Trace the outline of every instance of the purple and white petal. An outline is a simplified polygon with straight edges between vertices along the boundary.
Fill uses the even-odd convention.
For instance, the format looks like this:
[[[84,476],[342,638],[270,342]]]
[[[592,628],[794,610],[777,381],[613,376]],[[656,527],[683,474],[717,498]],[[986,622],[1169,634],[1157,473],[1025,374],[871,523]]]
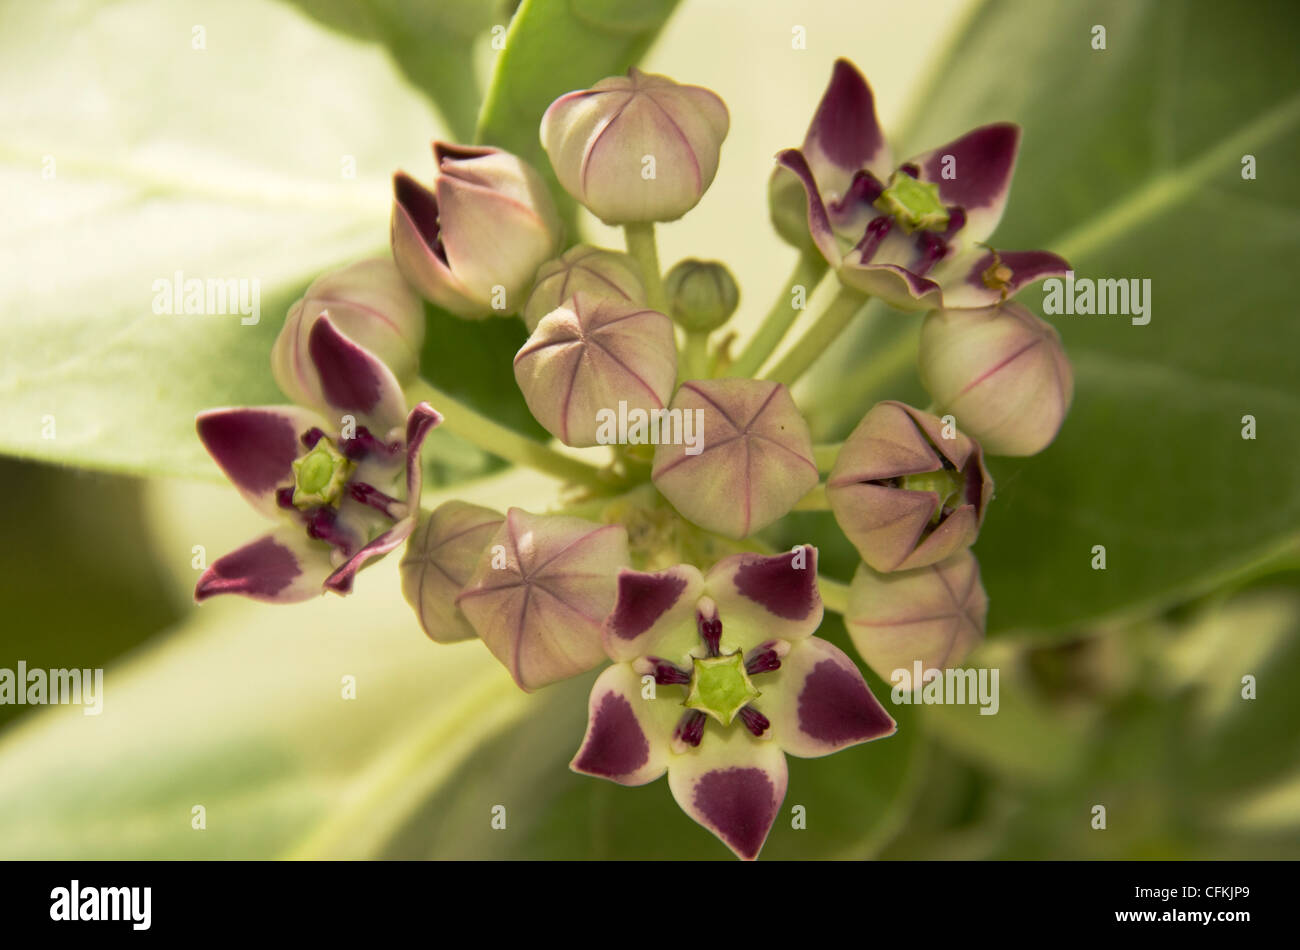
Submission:
[[[866,169],[882,179],[887,177],[892,169],[890,152],[876,115],[873,94],[866,80],[853,64],[842,58],[835,62],[831,78],[810,124],[802,149],[822,193],[829,201],[843,196],[856,172]]]
[[[325,311],[312,327],[308,340],[308,354],[318,373],[326,407],[338,414],[352,414],[372,431],[381,434],[400,424],[406,416],[406,407],[401,385],[388,367],[373,354],[340,332]],[[336,422],[331,428],[337,431],[341,426]]]
[[[943,286],[943,306],[948,309],[965,309],[991,306],[1013,296],[1024,287],[1050,277],[1062,277],[1071,266],[1064,258],[1047,251],[1000,251],[996,253],[983,247],[970,247],[937,265],[930,276]]]
[[[659,572],[642,572],[626,569],[619,572],[616,604],[602,626],[602,640],[606,652],[614,661],[625,661],[644,656],[658,656],[675,663],[684,662],[688,654],[700,645],[696,622],[696,604],[704,593],[704,577],[698,569],[689,565],[678,565]]]
[[[309,540],[298,526],[284,526],[221,557],[207,568],[196,584],[194,598],[197,604],[219,594],[236,594],[267,603],[293,603],[307,600],[320,595],[322,582],[331,569],[328,547],[322,543]]]
[[[674,755],[669,764],[669,786],[676,801],[689,816],[712,832],[740,858],[750,860],[757,859],[786,794],[788,775],[784,753],[776,742],[754,739],[748,731],[738,726],[723,730],[710,721],[700,744],[684,754]]]
[[[311,429],[326,427],[327,423],[321,416],[307,409],[288,406],[213,408],[199,413],[196,418],[197,434],[209,453],[234,485],[255,508],[271,516],[277,513],[276,489],[293,483],[292,462],[306,450],[300,438]]]
[[[965,212],[966,222],[957,238],[966,246],[985,240],[993,233],[1003,214],[1013,174],[1020,141],[1021,127],[1010,123],[997,123],[980,127],[947,144],[917,156],[907,163],[918,168],[920,180],[937,184],[941,201],[946,205],[959,207]]]
[[[746,553],[730,556],[715,564],[705,576],[706,592],[715,602],[723,624],[722,647],[724,653],[739,649],[745,653],[771,639],[795,640],[810,636],[820,625],[823,615],[823,605],[817,585],[818,551],[811,545],[801,545],[793,551],[770,556]]]
[[[838,273],[841,282],[866,294],[878,298],[891,307],[908,312],[933,310],[943,305],[943,297],[940,285],[927,277],[919,276],[898,264],[887,264],[862,263],[861,251],[855,249],[846,258]]]
[[[777,154],[777,164],[794,173],[804,189],[807,201],[808,227],[814,242],[828,263],[833,268],[838,268],[842,260],[842,255],[834,233],[826,206],[818,188],[815,176],[805,156],[797,149],[786,149]]]
[[[773,741],[789,753],[801,757],[819,757],[853,745],[892,735],[897,724],[872,693],[858,668],[843,651],[820,637],[810,637],[792,645],[776,673],[762,675],[762,695],[755,703],[771,722]]]
[[[569,765],[573,771],[607,779],[628,786],[643,785],[661,776],[668,768],[672,730],[681,713],[680,703],[666,698],[643,699],[641,678],[627,663],[616,663],[605,670],[597,679],[590,694],[587,730],[581,746]]]

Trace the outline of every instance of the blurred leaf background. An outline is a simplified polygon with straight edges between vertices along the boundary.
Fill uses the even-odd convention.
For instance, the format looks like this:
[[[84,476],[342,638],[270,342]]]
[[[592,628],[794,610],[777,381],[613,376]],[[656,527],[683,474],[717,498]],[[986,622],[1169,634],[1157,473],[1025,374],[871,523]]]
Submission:
[[[399,596],[394,558],[369,571],[355,596],[280,609],[239,602],[190,605],[195,544],[214,558],[260,528],[193,438],[193,412],[212,405],[279,401],[266,357],[286,307],[319,271],[386,248],[392,170],[432,175],[429,139],[480,136],[539,162],[536,121],[552,97],[640,61],[644,68],[715,88],[731,106],[732,126],[716,183],[693,214],[660,230],[664,265],[688,254],[727,260],[743,288],[738,330],[753,328],[794,259],[766,225],[765,185],[775,151],[798,142],[837,55],[863,68],[900,156],[946,141],[980,122],[1011,118],[1026,126],[1021,161],[999,247],[1048,247],[1068,255],[1081,275],[1151,278],[1154,319],[1141,328],[1120,317],[1055,317],[1077,372],[1076,404],[1057,443],[1033,460],[997,460],[998,497],[976,549],[992,600],[989,642],[969,662],[1001,669],[1001,710],[897,707],[899,735],[822,760],[793,760],[786,806],[805,805],[807,830],[777,821],[766,858],[1300,857],[1300,476],[1297,339],[1287,277],[1300,241],[1300,72],[1294,4],[1262,1],[1239,17],[1205,1],[830,3],[800,9],[772,0],[439,1],[60,2],[0,5],[0,194],[5,198],[0,324],[0,484],[11,504],[0,527],[0,666],[107,667],[103,715],[0,705],[0,856],[20,857],[726,858],[725,848],[679,813],[663,782],[629,790],[570,774],[566,765],[581,736],[589,676],[525,697],[480,646],[428,643]],[[915,320],[870,308],[796,393],[821,437],[839,437],[881,395],[924,400],[910,366],[882,379],[870,360],[915,331]],[[443,387],[523,430],[532,424],[507,367],[525,332],[515,320],[467,324],[432,309],[423,369]],[[444,494],[495,505],[545,505],[554,486],[436,432],[429,473]],[[175,273],[260,279],[263,321],[152,315],[152,281]],[[852,553],[820,515],[800,515],[776,541],[816,541],[831,572],[848,579]],[[574,232],[619,247],[619,236],[567,204]],[[1257,156],[1259,179],[1241,180],[1244,153]],[[1091,570],[1092,545],[1107,545],[1107,570]],[[1257,417],[1257,440],[1240,439],[1242,415]],[[492,806],[507,806],[507,830],[490,828]],[[1107,830],[1091,828],[1093,805],[1107,806]],[[824,633],[847,648],[843,627],[829,617]],[[1258,699],[1240,698],[1244,675],[1257,678]],[[191,829],[192,806],[207,809],[207,830]],[[342,677],[356,677],[357,699],[341,699]],[[1092,49],[1093,26],[1107,27],[1107,49]]]

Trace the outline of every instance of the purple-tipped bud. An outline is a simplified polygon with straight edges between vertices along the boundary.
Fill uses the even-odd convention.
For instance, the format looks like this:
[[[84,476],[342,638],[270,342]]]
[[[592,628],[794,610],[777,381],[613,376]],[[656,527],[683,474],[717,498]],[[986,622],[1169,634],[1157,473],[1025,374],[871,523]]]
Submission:
[[[568,93],[553,102],[541,120],[541,140],[560,183],[573,197],[608,224],[675,220],[694,207],[712,182],[718,167],[720,147],[730,127],[727,107],[717,95],[702,87],[678,84],[667,77],[644,73],[634,68],[626,76],[603,79],[590,89]]]
[[[677,371],[676,348],[672,323],[667,316],[635,304],[580,293],[542,319],[514,360],[515,377],[532,414],[549,432],[567,445],[581,447],[635,441],[633,427],[640,420],[641,442],[648,443],[651,417],[661,411],[671,394]]]
[[[895,670],[907,670],[910,677],[917,661],[923,670],[957,667],[984,638],[987,601],[976,559],[970,551],[964,550],[939,563],[913,570],[880,575],[865,565],[860,565],[850,588],[845,623],[860,656],[887,683]]]
[[[539,266],[558,252],[562,228],[551,197],[538,173],[515,155],[491,147],[450,145],[435,141],[433,151],[439,175],[430,189],[401,171],[394,178],[395,200],[392,221],[393,256],[405,279],[429,300],[462,317],[473,318],[518,313],[524,304]]]
[[[919,354],[920,379],[942,412],[954,414],[962,429],[978,439],[986,452],[996,455],[1031,456],[1052,443],[1072,402],[1073,372],[1056,329],[1011,300],[991,308],[932,312],[923,325]]]
[[[430,513],[423,513],[409,541],[400,564],[403,594],[415,612],[426,634],[437,642],[453,642],[474,637],[476,633],[455,602],[493,536],[497,533],[504,519],[501,513],[488,508],[460,501],[449,501]]]
[[[390,261],[372,258],[319,276],[291,307],[272,349],[271,366],[276,382],[293,403],[319,409],[333,416],[333,407],[325,398],[317,365],[309,353],[309,338],[318,319],[326,312],[336,330],[383,362],[403,385],[416,375],[425,329],[423,305]]]
[[[984,465],[979,444],[956,429],[954,423],[898,402],[888,401],[874,405],[847,439],[827,480],[827,497],[837,522],[867,564],[879,572],[906,570],[936,563],[969,546],[975,540],[993,491],[993,482]]]
[[[735,538],[745,538],[783,516],[818,483],[818,470],[813,460],[811,433],[784,384],[744,379],[694,380],[681,385],[669,409],[680,415],[691,437],[676,444],[661,443],[655,450],[652,477],[657,488],[682,515],[707,530]]]
[[[645,291],[640,270],[634,259],[623,253],[585,245],[578,245],[567,251],[560,257],[544,263],[538,271],[535,284],[522,313],[522,318],[530,331],[534,330],[542,318],[563,305],[577,293],[584,292],[593,297],[605,297],[631,305],[641,305],[646,302]]]
[[[717,261],[705,261],[691,258],[680,261],[670,270],[665,279],[665,291],[669,300],[671,315],[676,323],[688,331],[709,332],[724,325],[736,310],[739,302],[739,291],[734,278],[725,264]]]

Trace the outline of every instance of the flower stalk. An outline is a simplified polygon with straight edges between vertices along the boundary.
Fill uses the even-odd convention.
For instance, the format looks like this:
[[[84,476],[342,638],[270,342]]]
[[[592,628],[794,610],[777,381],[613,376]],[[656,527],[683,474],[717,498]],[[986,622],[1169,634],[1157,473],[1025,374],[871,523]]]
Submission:
[[[806,251],[801,253],[787,281],[754,335],[728,370],[728,376],[753,377],[777,348],[801,312],[793,306],[793,298],[796,288],[803,287],[808,295],[826,273],[828,266],[819,253]]]
[[[800,378],[845,329],[867,300],[864,293],[843,285],[836,295],[805,333],[764,378],[790,386]]]

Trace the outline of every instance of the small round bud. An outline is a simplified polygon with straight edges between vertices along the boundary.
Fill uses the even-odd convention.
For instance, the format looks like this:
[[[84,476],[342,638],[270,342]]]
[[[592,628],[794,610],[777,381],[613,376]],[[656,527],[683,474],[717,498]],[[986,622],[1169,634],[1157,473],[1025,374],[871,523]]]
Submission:
[[[837,523],[868,565],[882,573],[932,565],[971,545],[976,538],[994,487],[983,461],[980,445],[941,418],[895,401],[876,403],[846,440],[827,481],[827,497]]]
[[[553,102],[541,120],[541,140],[562,187],[608,225],[675,220],[695,206],[711,184],[718,167],[720,147],[729,130],[729,114],[723,101],[713,92],[631,68],[626,76],[603,79],[590,89],[568,93]]]
[[[635,260],[623,253],[585,245],[576,245],[560,257],[544,263],[538,271],[534,287],[522,313],[522,318],[530,331],[534,331],[541,319],[564,304],[577,292],[585,292],[594,297],[607,297],[634,305],[641,305],[646,302],[641,273]]]
[[[435,141],[433,149],[439,174],[431,190],[401,171],[394,178],[395,200],[392,221],[393,257],[406,280],[432,302],[461,317],[476,319],[494,315],[504,316],[520,312],[539,266],[559,251],[562,226],[550,195],[539,174],[519,157],[492,147],[456,146]]]
[[[290,308],[272,349],[271,371],[282,391],[292,402],[331,413],[333,407],[325,400],[319,373],[307,350],[312,328],[326,311],[335,329],[382,361],[403,385],[415,376],[426,329],[423,306],[391,261],[373,258],[319,276]]]
[[[688,259],[678,262],[665,277],[665,290],[670,305],[671,315],[678,325],[689,331],[708,332],[722,326],[736,310],[739,302],[739,290],[728,268],[722,262]]]
[[[515,377],[533,416],[554,436],[569,446],[582,447],[619,443],[620,421],[636,415],[647,420],[662,409],[671,395],[677,372],[676,346],[671,319],[655,310],[613,299],[580,293],[542,319],[514,360]]]
[[[1031,456],[1052,443],[1072,402],[1073,374],[1056,329],[1017,303],[1008,301],[986,309],[934,311],[923,324],[919,353],[919,376],[940,410],[955,416],[963,430],[976,437],[990,455]]]
[[[863,660],[886,682],[892,682],[895,671],[906,670],[910,679],[918,662],[923,670],[957,667],[983,639],[988,601],[980,579],[979,565],[970,550],[964,550],[931,566],[882,575],[864,564],[859,566],[850,588],[845,619],[847,630]]]

